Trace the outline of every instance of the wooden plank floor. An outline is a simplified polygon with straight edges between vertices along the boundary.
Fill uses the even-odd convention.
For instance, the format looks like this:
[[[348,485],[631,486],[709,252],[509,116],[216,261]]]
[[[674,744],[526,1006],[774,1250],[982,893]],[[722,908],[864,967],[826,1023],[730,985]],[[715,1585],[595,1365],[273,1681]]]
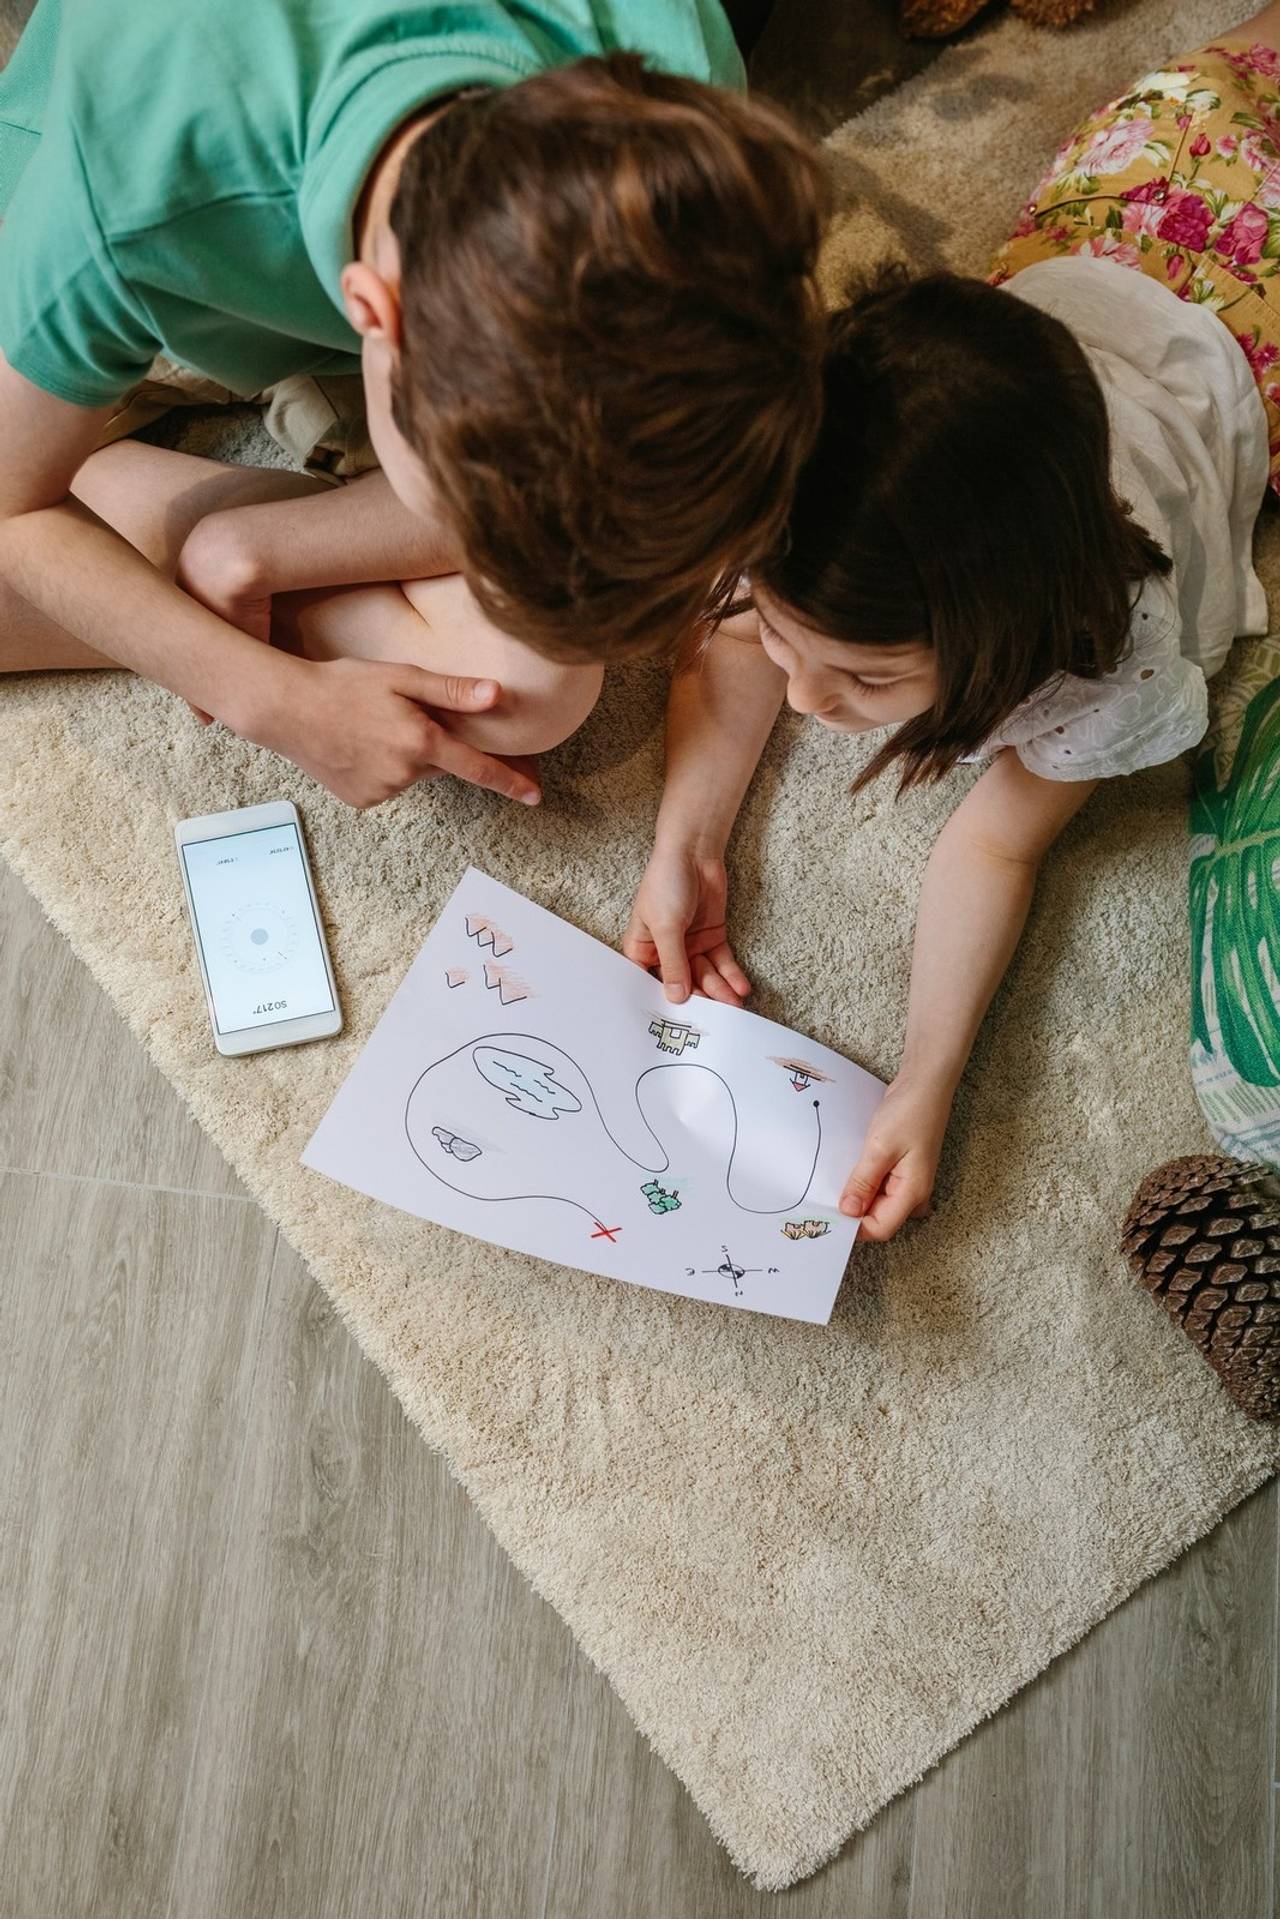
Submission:
[[[0,868],[0,1678],[0,1919],[647,1919],[1274,1919],[1278,1533],[1275,1488],[1259,1494],[897,1802],[823,1874],[778,1899],[754,1893],[728,1866],[697,1813],[556,1618],[522,1583],[300,1268],[14,879]],[[754,61],[754,77],[821,134],[928,57],[896,36],[893,0],[780,0]],[[0,55],[28,1],[0,0]]]
[[[1277,1525],[1275,1488],[1265,1489],[879,1818],[827,1872],[780,1899],[756,1894],[732,1871],[693,1807],[552,1612],[523,1584],[306,1276],[13,877],[0,868],[0,1632],[0,1913],[7,1919],[461,1919],[747,1919],[772,1911],[807,1919],[1272,1919]]]

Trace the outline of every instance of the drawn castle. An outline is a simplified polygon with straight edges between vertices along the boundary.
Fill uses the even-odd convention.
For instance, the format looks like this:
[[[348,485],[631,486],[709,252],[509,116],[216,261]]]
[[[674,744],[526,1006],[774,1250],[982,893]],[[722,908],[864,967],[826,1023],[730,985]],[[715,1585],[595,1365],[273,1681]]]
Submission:
[[[650,1022],[648,1031],[657,1041],[659,1051],[679,1056],[687,1049],[692,1050],[697,1049],[702,1035],[700,1030],[689,1024],[658,1016]]]

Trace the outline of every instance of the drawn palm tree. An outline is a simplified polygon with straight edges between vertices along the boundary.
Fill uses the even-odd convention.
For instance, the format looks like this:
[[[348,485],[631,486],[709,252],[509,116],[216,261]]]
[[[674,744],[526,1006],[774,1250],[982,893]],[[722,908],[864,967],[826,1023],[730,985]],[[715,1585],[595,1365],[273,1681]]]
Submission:
[[[1213,1053],[1215,1037],[1241,1079],[1256,1086],[1280,1086],[1280,898],[1275,869],[1280,856],[1280,680],[1274,680],[1255,696],[1248,708],[1229,777],[1220,790],[1216,783],[1213,755],[1206,751],[1200,759],[1191,811],[1191,832],[1212,837],[1212,849],[1192,860],[1189,880],[1192,941],[1192,1037]]]

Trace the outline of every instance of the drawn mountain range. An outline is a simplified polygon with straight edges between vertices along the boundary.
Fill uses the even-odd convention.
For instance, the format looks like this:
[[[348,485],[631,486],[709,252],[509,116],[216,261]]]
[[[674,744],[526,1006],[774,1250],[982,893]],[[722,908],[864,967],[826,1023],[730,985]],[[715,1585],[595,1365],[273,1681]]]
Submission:
[[[514,940],[498,927],[487,916],[467,915],[465,921],[466,934],[483,949],[492,951],[496,957],[501,958],[513,950]]]
[[[502,1005],[511,1005],[532,997],[532,991],[525,981],[508,968],[492,961],[486,961],[484,965],[485,984],[487,989],[496,992]]]

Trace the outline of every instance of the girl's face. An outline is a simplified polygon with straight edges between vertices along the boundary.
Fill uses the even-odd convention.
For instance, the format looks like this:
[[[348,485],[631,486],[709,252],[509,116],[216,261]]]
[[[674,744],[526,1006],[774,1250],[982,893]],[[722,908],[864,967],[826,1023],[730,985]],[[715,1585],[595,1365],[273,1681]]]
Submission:
[[[933,649],[922,643],[887,646],[864,645],[829,638],[802,624],[795,614],[758,588],[754,594],[762,645],[775,664],[787,675],[787,700],[792,709],[840,732],[859,732],[909,720],[931,708],[936,697],[936,671]]]

